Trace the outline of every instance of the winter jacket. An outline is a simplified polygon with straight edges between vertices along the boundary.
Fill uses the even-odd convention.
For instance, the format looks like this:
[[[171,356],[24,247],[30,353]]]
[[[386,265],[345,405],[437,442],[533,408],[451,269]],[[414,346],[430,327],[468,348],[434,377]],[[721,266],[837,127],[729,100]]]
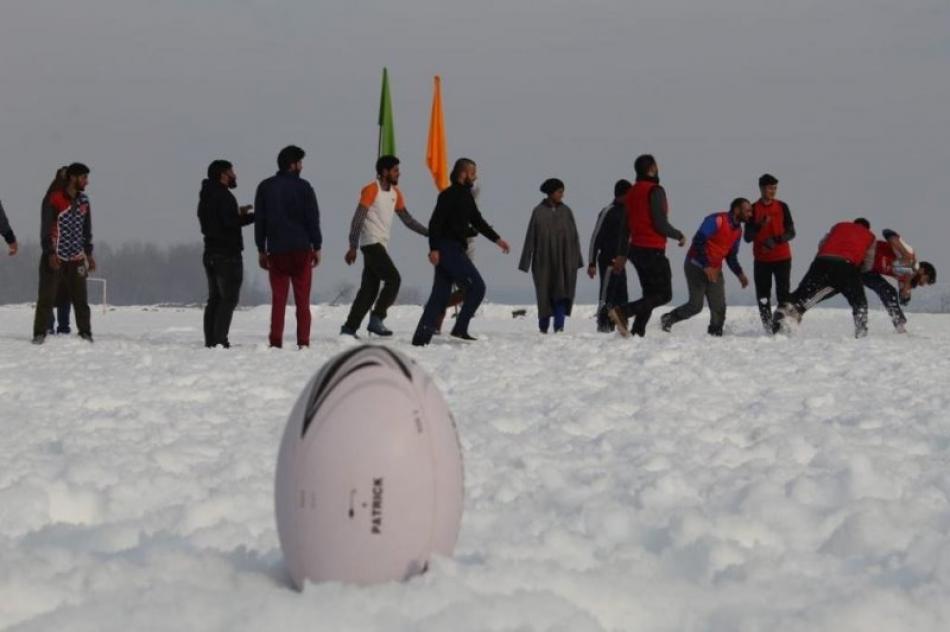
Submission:
[[[778,262],[790,260],[793,256],[788,242],[796,236],[793,219],[786,203],[776,200],[767,205],[760,200],[753,205],[753,219],[746,224],[745,233],[745,242],[753,242],[753,253],[755,261],[766,262]]]
[[[255,240],[258,251],[262,253],[277,254],[309,250],[321,250],[322,240],[318,203],[312,186],[298,174],[288,171],[280,171],[275,175],[263,181],[258,187],[255,199]]]
[[[711,267],[721,269],[724,259],[732,271],[739,277],[743,272],[737,256],[742,235],[741,223],[735,220],[731,212],[720,212],[707,215],[693,239],[692,244],[687,254],[688,261],[701,268]]]
[[[626,209],[622,201],[615,201],[600,211],[590,241],[588,255],[588,265],[596,265],[598,260],[609,261],[621,254],[626,255],[626,249],[621,243],[621,235]]]
[[[41,223],[41,247],[44,255],[56,254],[59,259],[65,261],[80,261],[87,255],[91,255],[93,250],[91,226],[91,210],[88,197],[83,193],[78,193],[75,198],[70,198],[65,190],[57,190],[48,195],[42,210]]]
[[[3,237],[7,244],[12,244],[16,242],[16,237],[10,225],[2,205],[0,202],[0,236]]]
[[[243,250],[242,227],[254,222],[254,213],[241,216],[236,198],[224,184],[205,179],[202,183],[197,210],[197,214],[204,239],[205,254],[238,256]]]
[[[450,240],[458,242],[462,247],[464,252],[467,248],[467,239],[473,236],[473,232],[481,234],[495,243],[501,238],[481,215],[471,191],[471,187],[457,183],[453,183],[438,195],[437,202],[428,226],[430,250],[438,250],[438,243],[442,240]]]

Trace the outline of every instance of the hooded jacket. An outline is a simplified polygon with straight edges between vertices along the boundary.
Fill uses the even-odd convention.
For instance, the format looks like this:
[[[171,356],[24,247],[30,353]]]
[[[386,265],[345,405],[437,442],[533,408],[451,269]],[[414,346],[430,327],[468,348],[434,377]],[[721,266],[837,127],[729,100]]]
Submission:
[[[224,184],[205,179],[202,183],[197,210],[197,214],[204,239],[205,253],[219,255],[240,255],[243,249],[242,227],[254,222],[254,213],[241,216],[236,198]]]

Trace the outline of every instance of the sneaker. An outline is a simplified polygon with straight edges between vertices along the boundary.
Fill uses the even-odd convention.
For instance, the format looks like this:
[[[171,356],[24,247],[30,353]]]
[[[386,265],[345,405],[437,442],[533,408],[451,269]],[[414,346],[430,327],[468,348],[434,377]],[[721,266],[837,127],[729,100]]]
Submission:
[[[93,343],[93,337],[91,333],[80,333],[79,336],[82,339],[90,343]]]
[[[629,337],[630,333],[628,328],[626,319],[617,307],[609,309],[607,313],[610,320],[615,326],[622,337]]]
[[[31,343],[35,345],[40,345],[44,344],[46,339],[46,335],[41,334],[33,337]]]
[[[662,331],[669,333],[674,323],[672,315],[669,313],[661,315],[660,322]]]
[[[431,335],[426,335],[425,333],[417,331],[414,335],[411,341],[412,346],[422,347],[426,346],[430,343],[431,339]]]
[[[393,335],[393,332],[385,327],[382,319],[375,315],[371,315],[367,327],[367,331],[381,337],[389,337]]]
[[[473,342],[478,340],[466,332],[462,332],[458,333],[454,332],[450,334],[454,338],[468,342]]]
[[[359,337],[356,330],[348,327],[345,325],[341,326],[340,333],[341,336],[349,336],[355,339],[359,339]]]

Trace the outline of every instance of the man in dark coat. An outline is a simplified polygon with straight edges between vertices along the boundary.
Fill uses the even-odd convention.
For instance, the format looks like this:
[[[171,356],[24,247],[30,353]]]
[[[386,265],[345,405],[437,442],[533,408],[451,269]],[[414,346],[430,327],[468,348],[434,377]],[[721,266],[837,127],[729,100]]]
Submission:
[[[541,190],[547,196],[533,211],[527,230],[519,269],[525,272],[531,271],[536,291],[540,333],[547,333],[553,315],[555,332],[563,331],[566,317],[570,315],[576,291],[577,270],[584,265],[577,228],[571,209],[563,203],[564,185],[559,179],[553,178],[542,183]]]
[[[225,160],[215,160],[208,166],[207,177],[202,183],[197,213],[204,240],[203,263],[208,281],[209,297],[204,313],[203,326],[206,347],[220,346],[226,348],[230,346],[228,335],[234,311],[238,303],[243,277],[243,242],[241,228],[254,222],[254,214],[250,212],[252,206],[239,206],[235,197],[230,191],[238,186],[232,163]]]
[[[477,167],[473,160],[461,158],[454,165],[451,177],[452,184],[439,194],[436,206],[429,223],[429,260],[436,267],[432,290],[412,340],[414,346],[428,345],[435,331],[440,314],[446,309],[451,293],[453,283],[465,292],[465,300],[450,335],[468,341],[477,340],[468,333],[469,323],[485,295],[485,284],[470,258],[466,255],[467,241],[473,229],[495,243],[506,255],[510,250],[509,244],[497,234],[481,215],[472,193],[472,188],[477,178]]]
[[[621,254],[620,242],[621,229],[624,222],[625,209],[624,198],[632,185],[628,180],[622,179],[615,182],[613,202],[599,212],[590,241],[587,274],[592,279],[600,272],[600,286],[597,317],[597,331],[605,333],[613,332],[614,326],[607,314],[609,308],[629,302],[625,269],[617,272],[612,269],[613,260],[619,255],[626,253],[626,247]]]

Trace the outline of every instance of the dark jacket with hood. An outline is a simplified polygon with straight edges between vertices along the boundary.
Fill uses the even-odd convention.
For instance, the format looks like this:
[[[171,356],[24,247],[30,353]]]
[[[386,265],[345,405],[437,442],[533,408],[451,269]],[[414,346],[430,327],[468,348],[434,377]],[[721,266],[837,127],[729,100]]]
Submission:
[[[197,211],[199,221],[204,239],[205,253],[209,254],[233,256],[240,255],[243,249],[242,227],[254,222],[254,213],[249,213],[242,216],[236,199],[226,185],[206,179],[202,183]]]

